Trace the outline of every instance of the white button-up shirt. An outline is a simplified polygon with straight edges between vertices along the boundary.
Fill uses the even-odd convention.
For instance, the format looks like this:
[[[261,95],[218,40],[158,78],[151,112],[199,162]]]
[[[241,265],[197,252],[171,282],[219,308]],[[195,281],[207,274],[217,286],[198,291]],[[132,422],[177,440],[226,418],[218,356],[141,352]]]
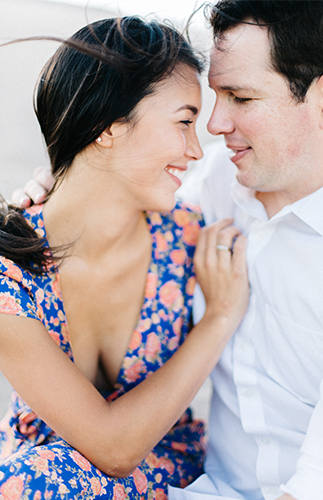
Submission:
[[[209,446],[204,475],[185,490],[170,488],[170,500],[218,498],[242,498],[248,500],[274,500],[285,492],[300,500],[323,500],[323,390],[320,386],[323,379],[323,188],[283,209],[269,220],[263,205],[256,199],[252,191],[238,184],[235,178],[235,169],[222,145],[214,144],[208,150],[203,161],[192,176],[191,185],[196,187],[196,176],[203,178],[200,201],[206,224],[231,215],[234,219],[234,225],[248,236],[247,260],[250,285],[250,304],[246,316],[224,351],[219,363],[212,374],[214,388],[209,425]],[[203,314],[201,297],[196,297],[197,316]]]

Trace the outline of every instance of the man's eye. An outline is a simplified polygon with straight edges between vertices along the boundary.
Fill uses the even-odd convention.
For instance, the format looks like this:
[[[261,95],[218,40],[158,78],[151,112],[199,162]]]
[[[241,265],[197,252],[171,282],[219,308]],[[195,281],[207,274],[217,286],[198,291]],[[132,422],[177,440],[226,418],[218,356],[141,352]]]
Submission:
[[[243,103],[250,101],[252,100],[249,98],[243,98],[235,96],[233,96],[235,102],[240,104]]]
[[[188,126],[190,126],[188,125],[193,123],[193,120],[184,120],[182,121],[180,122],[184,124]]]

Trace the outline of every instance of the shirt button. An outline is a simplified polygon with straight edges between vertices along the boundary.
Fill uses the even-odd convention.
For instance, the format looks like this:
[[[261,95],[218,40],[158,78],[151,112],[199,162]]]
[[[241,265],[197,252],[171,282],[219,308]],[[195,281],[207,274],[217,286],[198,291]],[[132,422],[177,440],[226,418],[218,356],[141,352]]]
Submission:
[[[254,394],[254,391],[251,389],[247,389],[246,391],[245,389],[244,396],[249,399],[253,398]]]
[[[260,440],[261,443],[267,445],[271,444],[271,439],[267,437],[261,437]]]
[[[262,229],[258,230],[255,234],[256,238],[259,240],[261,240],[265,238],[266,234],[266,230],[265,229]]]
[[[242,342],[240,347],[241,351],[245,352],[248,348],[248,343],[244,341],[245,342]]]

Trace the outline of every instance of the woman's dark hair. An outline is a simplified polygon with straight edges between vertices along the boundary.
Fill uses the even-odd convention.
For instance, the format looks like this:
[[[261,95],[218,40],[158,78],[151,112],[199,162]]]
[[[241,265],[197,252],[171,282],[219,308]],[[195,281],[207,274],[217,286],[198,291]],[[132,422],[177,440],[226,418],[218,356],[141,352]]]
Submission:
[[[135,107],[146,96],[153,93],[157,84],[170,76],[173,71],[183,65],[190,67],[199,73],[202,71],[202,62],[194,53],[191,47],[177,30],[167,25],[156,22],[147,22],[137,17],[126,17],[101,20],[84,27],[62,44],[46,65],[40,77],[35,93],[34,107],[46,143],[54,177],[58,181],[63,178],[77,154],[90,144],[108,127],[118,119],[128,123],[135,119]],[[22,216],[20,212],[9,206],[9,211],[0,213],[0,254],[11,259],[26,269],[41,273],[50,257],[44,243],[35,233],[31,234],[29,226]],[[20,228],[15,232],[16,224]],[[21,244],[25,250],[21,252]]]
[[[228,30],[240,24],[256,24],[267,27],[271,46],[271,62],[274,70],[286,78],[289,84],[291,92],[297,102],[303,102],[309,87],[314,80],[323,74],[323,0],[220,0],[213,6],[210,17],[210,22],[213,28],[215,43],[221,40],[221,36]]]

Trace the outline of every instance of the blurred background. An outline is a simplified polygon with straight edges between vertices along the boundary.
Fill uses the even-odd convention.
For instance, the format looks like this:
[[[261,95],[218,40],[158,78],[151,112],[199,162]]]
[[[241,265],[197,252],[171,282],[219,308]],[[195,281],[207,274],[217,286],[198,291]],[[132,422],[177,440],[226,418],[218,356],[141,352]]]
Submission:
[[[206,2],[198,0],[66,0],[0,0],[0,43],[27,37],[51,35],[66,38],[86,24],[102,18],[120,15],[131,15],[136,14],[145,17],[173,23],[180,31],[184,30],[187,22],[192,13],[198,9],[190,24],[189,33],[193,45],[207,57],[211,43],[211,32],[204,14]],[[14,188],[23,186],[32,176],[32,172],[37,166],[49,163],[44,145],[33,109],[33,90],[39,74],[43,66],[59,45],[55,41],[27,41],[0,47],[0,194],[9,200]],[[207,72],[207,68],[202,78],[203,106],[197,128],[200,140],[203,145],[215,139],[206,131],[206,124],[214,103],[214,95],[207,86]],[[208,381],[194,400],[193,406],[197,415],[202,418],[207,418],[210,385]],[[0,419],[4,413],[11,393],[11,389],[0,371]]]

